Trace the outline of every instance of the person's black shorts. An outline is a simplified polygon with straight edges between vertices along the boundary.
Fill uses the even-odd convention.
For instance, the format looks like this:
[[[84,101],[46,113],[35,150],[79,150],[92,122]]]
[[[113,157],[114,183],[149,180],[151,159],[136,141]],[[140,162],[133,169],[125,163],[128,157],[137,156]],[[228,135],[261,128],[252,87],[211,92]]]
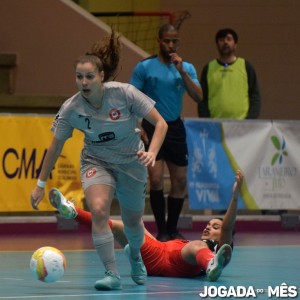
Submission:
[[[186,140],[186,133],[184,125],[182,119],[178,118],[176,121],[167,122],[168,126],[168,130],[165,139],[157,156],[155,160],[163,160],[168,161],[178,166],[187,166],[188,162],[188,152]],[[147,120],[143,119],[142,126],[145,131],[146,132],[150,142],[152,138],[154,131],[154,126],[150,123]],[[148,151],[148,146],[150,145],[145,145],[146,151]]]

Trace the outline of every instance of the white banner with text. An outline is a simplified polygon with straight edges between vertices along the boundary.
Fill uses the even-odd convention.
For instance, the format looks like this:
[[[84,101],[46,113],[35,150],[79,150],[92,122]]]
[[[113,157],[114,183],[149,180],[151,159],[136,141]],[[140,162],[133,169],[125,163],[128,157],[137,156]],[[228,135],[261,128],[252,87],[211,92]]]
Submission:
[[[285,209],[300,210],[300,186],[299,182],[300,150],[300,121],[292,121],[244,120],[240,121],[234,120],[185,119],[189,156],[188,175],[188,188],[189,204],[191,209],[226,209],[231,198],[236,169],[241,169],[245,177],[239,201],[239,209],[259,210],[264,209],[272,210]]]

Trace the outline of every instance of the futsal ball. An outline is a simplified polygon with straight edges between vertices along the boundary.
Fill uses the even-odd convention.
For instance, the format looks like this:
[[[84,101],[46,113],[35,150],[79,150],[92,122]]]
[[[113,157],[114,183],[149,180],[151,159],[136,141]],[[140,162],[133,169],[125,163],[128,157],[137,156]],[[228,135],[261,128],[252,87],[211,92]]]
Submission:
[[[45,282],[49,283],[54,282],[62,278],[64,274],[66,266],[66,259],[64,255],[60,250],[53,247],[46,246],[48,247],[42,247],[36,250],[33,254],[30,261],[30,269],[32,274],[35,279]]]

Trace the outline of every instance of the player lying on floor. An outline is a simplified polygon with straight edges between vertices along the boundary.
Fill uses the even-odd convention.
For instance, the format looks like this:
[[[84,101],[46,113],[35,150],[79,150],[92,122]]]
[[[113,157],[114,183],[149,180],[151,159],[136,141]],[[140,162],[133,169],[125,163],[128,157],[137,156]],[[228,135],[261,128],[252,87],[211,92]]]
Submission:
[[[190,241],[184,240],[172,240],[165,242],[160,242],[145,228],[145,232],[143,244],[141,248],[141,255],[147,270],[149,276],[188,277],[192,277],[206,274],[209,281],[216,281],[220,276],[223,269],[230,261],[232,252],[234,228],[236,219],[238,198],[243,180],[243,174],[239,169],[236,174],[233,190],[232,197],[223,219],[214,218],[210,220],[204,229],[200,240],[194,240]],[[77,207],[70,201],[66,200],[62,194],[54,188],[49,191],[49,198],[50,202],[59,212],[62,217],[69,218],[73,218],[78,222],[91,227],[91,213]],[[123,248],[127,248],[127,241],[123,229],[123,223],[119,220],[109,220],[109,224],[116,240]]]

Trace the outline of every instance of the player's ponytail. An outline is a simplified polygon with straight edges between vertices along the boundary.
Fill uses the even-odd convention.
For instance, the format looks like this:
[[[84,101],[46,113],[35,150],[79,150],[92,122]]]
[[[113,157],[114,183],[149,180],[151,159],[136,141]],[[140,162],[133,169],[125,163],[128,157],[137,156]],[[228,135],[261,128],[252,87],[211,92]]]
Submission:
[[[104,82],[110,79],[115,78],[118,66],[120,59],[121,47],[120,36],[113,28],[111,34],[112,35],[104,37],[101,41],[96,42],[92,47],[90,54],[99,57],[102,62],[103,66],[104,76]]]
[[[79,63],[84,63],[89,62],[95,65],[99,72],[104,71],[104,82],[110,80],[114,80],[117,74],[118,66],[120,59],[121,50],[122,46],[120,40],[120,36],[113,28],[110,36],[106,36],[101,40],[96,42],[92,45],[91,50],[84,55],[80,57],[76,60],[75,65]]]

